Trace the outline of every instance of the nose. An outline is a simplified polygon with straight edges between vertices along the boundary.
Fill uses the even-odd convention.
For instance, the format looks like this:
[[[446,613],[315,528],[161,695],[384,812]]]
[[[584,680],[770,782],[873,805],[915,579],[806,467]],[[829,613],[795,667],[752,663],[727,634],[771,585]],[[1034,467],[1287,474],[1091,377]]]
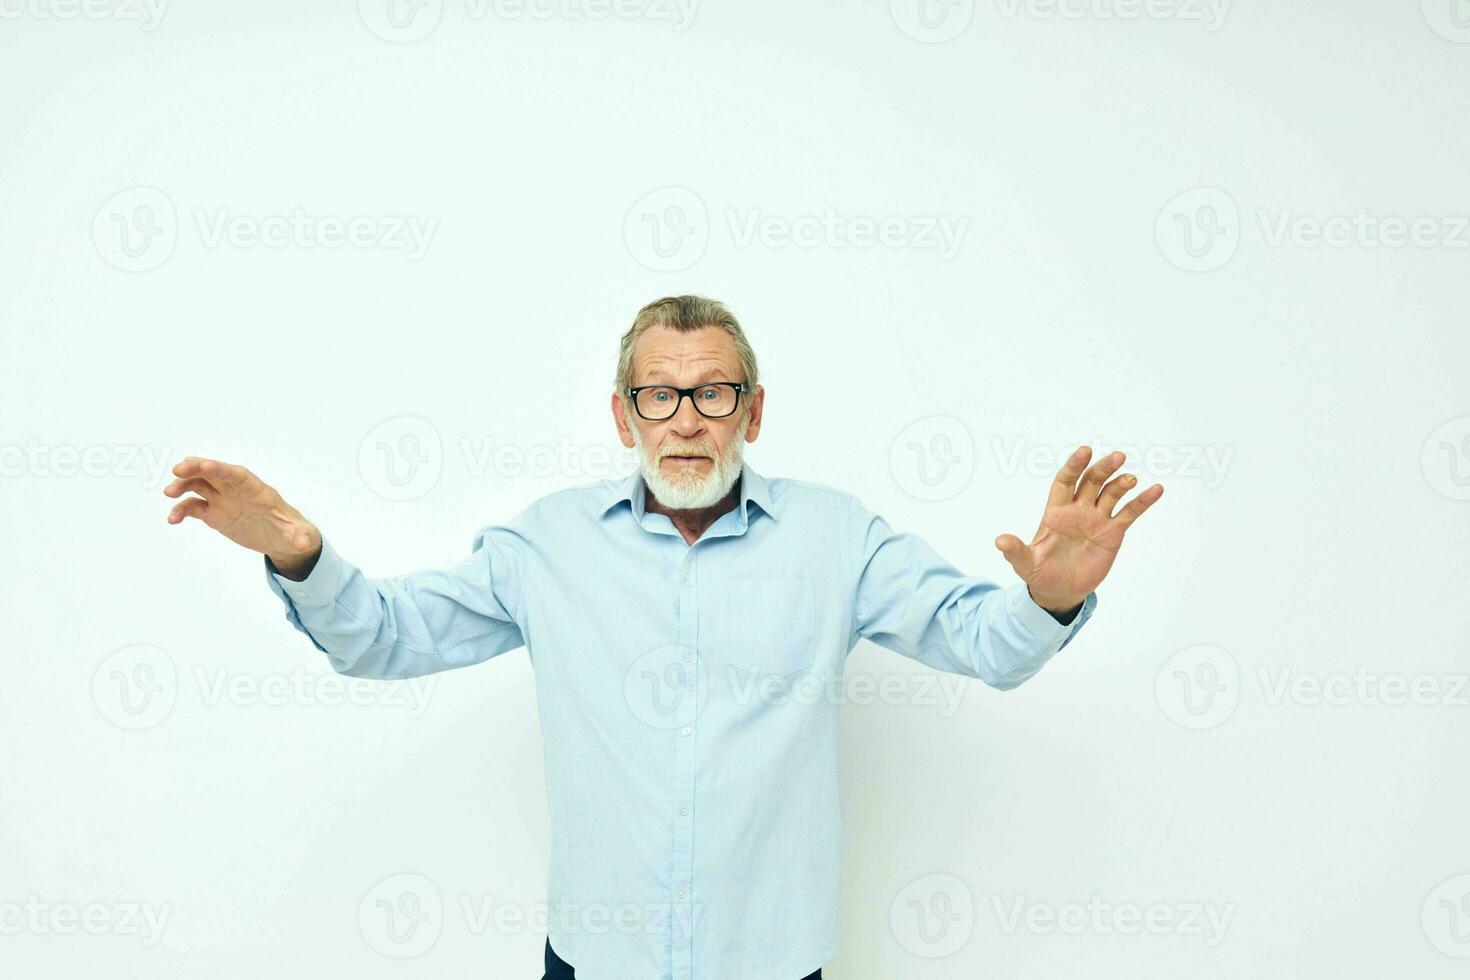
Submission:
[[[695,408],[691,397],[681,398],[675,413],[670,419],[671,431],[678,436],[687,438],[699,434],[704,428],[705,419]]]

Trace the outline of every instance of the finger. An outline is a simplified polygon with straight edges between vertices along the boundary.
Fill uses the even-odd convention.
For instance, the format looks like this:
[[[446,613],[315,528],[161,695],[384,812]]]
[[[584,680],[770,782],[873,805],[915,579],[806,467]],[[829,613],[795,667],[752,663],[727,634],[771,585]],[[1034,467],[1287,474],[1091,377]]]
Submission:
[[[1010,534],[1002,534],[995,539],[995,545],[1019,575],[1024,579],[1030,574],[1034,561],[1031,548],[1014,535]]]
[[[1136,477],[1130,474],[1122,474],[1106,483],[1098,497],[1097,505],[1105,515],[1111,515],[1116,506],[1125,493],[1132,489],[1136,484]]]
[[[168,523],[177,525],[189,517],[202,518],[208,507],[208,502],[201,497],[188,497],[173,507],[168,516]]]
[[[229,465],[213,459],[195,456],[187,456],[172,468],[172,472],[176,477],[185,478],[205,476],[209,467],[220,467]]]
[[[1140,516],[1163,496],[1163,487],[1159,484],[1154,484],[1131,501],[1118,512],[1114,519],[1119,522],[1125,530]]]
[[[216,484],[238,485],[244,483],[251,477],[251,473],[242,466],[211,459],[205,459],[200,462],[200,474]]]
[[[219,494],[218,489],[206,480],[198,478],[176,480],[165,488],[163,492],[168,497],[178,497],[187,492],[195,492],[207,500],[212,499]]]
[[[1049,493],[1048,506],[1057,506],[1070,503],[1074,498],[1078,480],[1091,457],[1091,447],[1083,445],[1077,448],[1071,455],[1056,476]]]
[[[1077,499],[1089,504],[1095,503],[1105,480],[1122,465],[1125,457],[1121,451],[1114,451],[1101,459],[1087,471],[1078,487]]]
[[[172,468],[172,473],[178,477],[188,477],[197,475],[199,472],[199,466],[204,461],[203,458],[195,456],[187,456]]]

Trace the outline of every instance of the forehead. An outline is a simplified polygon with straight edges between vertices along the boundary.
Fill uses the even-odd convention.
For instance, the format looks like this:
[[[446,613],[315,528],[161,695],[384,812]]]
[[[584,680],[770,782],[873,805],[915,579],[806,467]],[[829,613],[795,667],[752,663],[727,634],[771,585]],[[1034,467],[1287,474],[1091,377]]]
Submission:
[[[685,332],[666,327],[653,327],[644,332],[635,343],[633,354],[633,384],[675,383],[681,386],[708,380],[743,380],[739,357],[733,338],[723,328],[711,327]]]

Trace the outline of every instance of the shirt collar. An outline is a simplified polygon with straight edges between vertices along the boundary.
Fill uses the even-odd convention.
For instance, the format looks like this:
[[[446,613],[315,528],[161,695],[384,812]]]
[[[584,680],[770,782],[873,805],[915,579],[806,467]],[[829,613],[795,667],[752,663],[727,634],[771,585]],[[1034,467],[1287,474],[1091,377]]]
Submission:
[[[748,462],[743,462],[739,479],[740,499],[736,509],[739,513],[742,525],[747,525],[750,519],[749,504],[753,503],[764,513],[775,520],[777,516],[773,506],[767,481],[749,466]],[[603,517],[622,501],[628,501],[635,516],[641,521],[644,512],[645,496],[645,483],[640,470],[636,470],[610,488],[598,515]]]

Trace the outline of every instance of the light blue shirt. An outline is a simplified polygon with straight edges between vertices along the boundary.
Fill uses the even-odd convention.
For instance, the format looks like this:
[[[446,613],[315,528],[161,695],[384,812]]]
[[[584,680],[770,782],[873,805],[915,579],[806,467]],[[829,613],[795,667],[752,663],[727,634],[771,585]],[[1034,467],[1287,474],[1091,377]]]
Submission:
[[[938,670],[975,677],[1006,690],[1033,676],[1085,624],[1097,602],[1091,595],[1068,626],[1032,601],[1023,582],[1008,588],[959,572],[916,536],[894,532],[850,495],[812,483],[761,477],[746,464],[741,471],[739,503],[689,546],[666,515],[646,512],[641,474],[563,490],[537,500],[510,522],[482,529],[468,558],[448,569],[370,580],[326,543],[312,573],[300,583],[266,572],[290,619],[346,675],[392,679],[469,666],[525,645],[533,665],[543,739],[551,823],[548,939],[584,980],[799,980],[830,961],[837,947],[840,818],[836,758],[845,657],[863,637]]]

